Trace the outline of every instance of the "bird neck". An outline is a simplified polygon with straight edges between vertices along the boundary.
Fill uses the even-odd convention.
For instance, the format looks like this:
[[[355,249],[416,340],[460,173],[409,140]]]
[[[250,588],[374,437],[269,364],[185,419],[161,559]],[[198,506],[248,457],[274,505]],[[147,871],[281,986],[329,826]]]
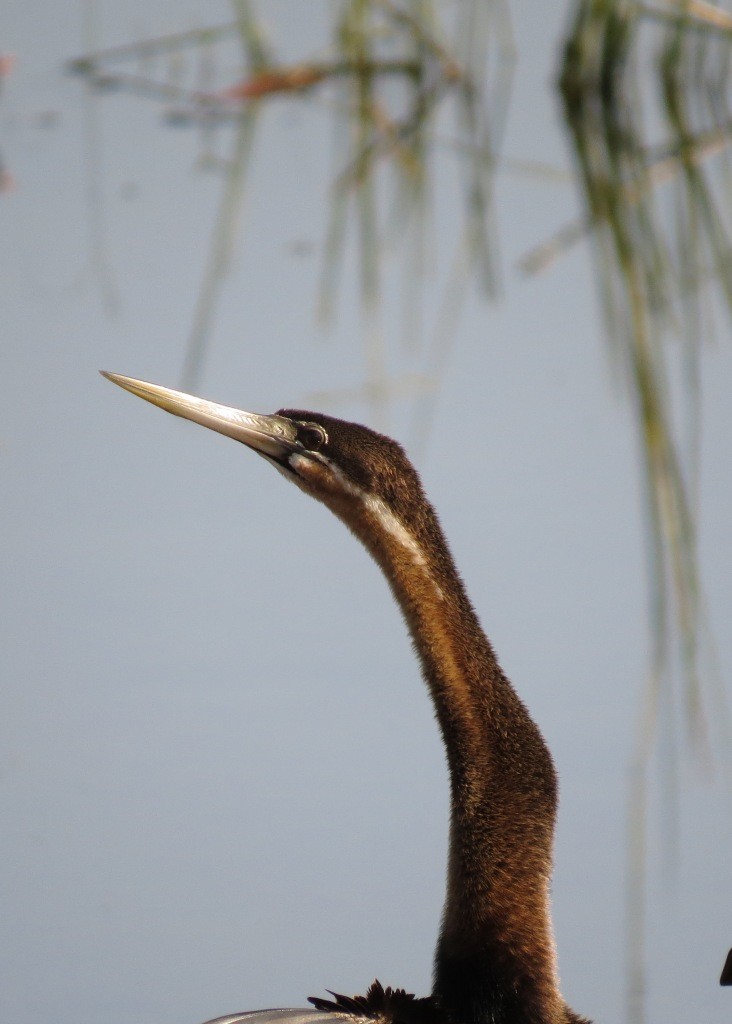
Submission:
[[[556,805],[556,780],[551,758],[542,736],[502,671],[468,598],[433,510],[425,501],[407,527],[382,508],[370,508],[362,522],[350,515],[347,521],[382,567],[408,625],[436,711],[447,754],[451,792],[451,817],[447,892],[441,931],[436,951],[434,993],[460,1024],[547,1024],[570,1019],[559,993],[549,903],[553,834]]]

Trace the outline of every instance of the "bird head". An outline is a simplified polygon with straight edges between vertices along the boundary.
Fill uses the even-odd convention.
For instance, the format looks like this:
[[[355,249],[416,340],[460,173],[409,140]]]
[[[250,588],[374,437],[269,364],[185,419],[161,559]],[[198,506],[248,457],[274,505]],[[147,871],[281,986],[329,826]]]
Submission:
[[[376,536],[384,533],[415,556],[419,542],[410,526],[416,496],[424,497],[418,475],[397,442],[366,427],[319,413],[294,409],[282,409],[272,415],[254,414],[136,379],[102,371],[103,376],[124,389],[169,412],[210,428],[242,443],[274,465],[285,477],[327,506],[340,518],[373,550]]]

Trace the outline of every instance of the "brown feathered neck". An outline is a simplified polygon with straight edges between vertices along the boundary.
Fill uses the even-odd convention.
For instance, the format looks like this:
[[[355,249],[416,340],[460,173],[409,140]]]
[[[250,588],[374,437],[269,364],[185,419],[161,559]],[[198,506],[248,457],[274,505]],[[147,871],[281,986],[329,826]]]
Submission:
[[[443,735],[450,773],[451,811],[448,881],[441,933],[435,957],[434,996],[463,1024],[555,1024],[568,1018],[559,990],[549,902],[557,792],[553,762],[541,735],[501,669],[469,601],[434,512],[423,497],[404,526],[415,545],[392,528],[364,530],[356,515],[355,527],[384,570],[410,630]]]
[[[322,449],[323,466],[313,467],[306,487],[348,525],[381,566],[408,625],[436,711],[447,753],[451,788],[451,820],[447,893],[441,932],[435,956],[434,1003],[459,1024],[558,1024],[578,1020],[566,1006],[559,991],[549,900],[557,790],[552,759],[540,733],[500,667],[467,596],[436,515],[425,496],[418,476],[397,443],[356,426],[311,413],[297,415],[322,425],[329,439]]]
[[[539,731],[503,673],[467,597],[436,516],[424,494],[418,475],[398,443],[367,428],[316,413],[286,409],[271,417],[235,410],[136,379],[107,374],[115,383],[158,406],[238,440],[267,459],[290,480],[330,508],[358,536],[382,568],[407,622],[435,708],[447,752],[451,790],[451,814],[448,880],[444,915],[435,957],[433,1000],[417,1001],[402,992],[373,987],[365,998],[349,1003],[356,1016],[376,1012],[431,1014],[438,1011],[455,1024],[564,1024],[581,1021],[565,1005],[559,992],[549,905],[553,833],[556,808],[556,780],[551,758]]]

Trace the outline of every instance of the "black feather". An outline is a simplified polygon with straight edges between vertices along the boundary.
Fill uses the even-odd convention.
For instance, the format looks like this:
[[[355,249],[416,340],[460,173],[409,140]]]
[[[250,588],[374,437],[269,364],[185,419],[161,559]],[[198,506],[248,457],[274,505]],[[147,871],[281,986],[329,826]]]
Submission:
[[[309,997],[308,1001],[320,1011],[351,1016],[356,1018],[387,1021],[393,1024],[442,1024],[449,1019],[433,997],[418,998],[402,989],[385,988],[376,979],[369,988],[365,996],[359,995],[352,997],[329,991],[334,1000],[329,1000],[316,997]]]

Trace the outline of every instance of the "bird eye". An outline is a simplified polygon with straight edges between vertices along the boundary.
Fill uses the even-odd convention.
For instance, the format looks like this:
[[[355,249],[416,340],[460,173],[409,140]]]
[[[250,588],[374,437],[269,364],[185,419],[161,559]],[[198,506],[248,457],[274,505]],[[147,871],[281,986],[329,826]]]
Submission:
[[[328,439],[327,435],[324,429],[317,424],[310,423],[306,424],[299,424],[297,438],[300,443],[307,449],[311,451],[316,451],[326,444]]]

